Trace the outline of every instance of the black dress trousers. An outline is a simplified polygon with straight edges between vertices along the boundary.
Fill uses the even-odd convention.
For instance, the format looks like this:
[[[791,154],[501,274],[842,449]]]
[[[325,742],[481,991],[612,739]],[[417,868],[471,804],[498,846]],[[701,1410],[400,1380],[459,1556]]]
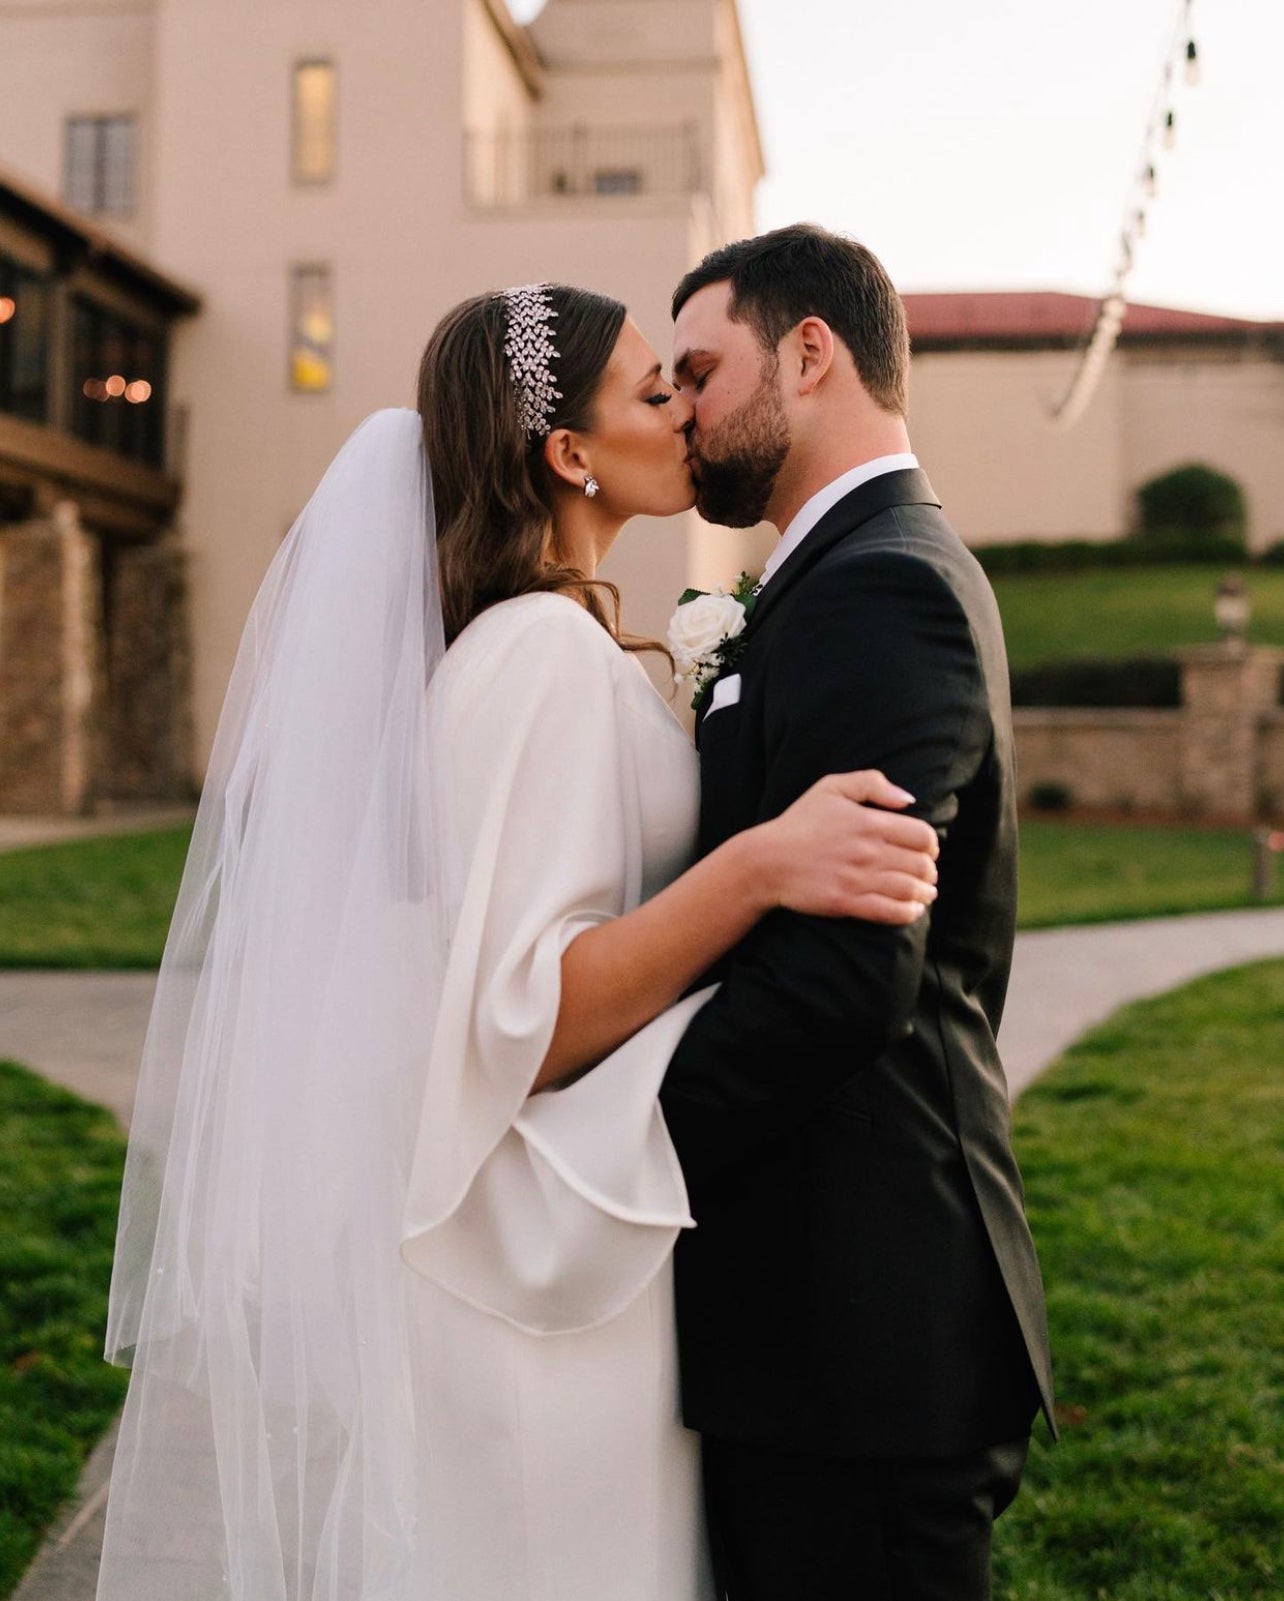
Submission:
[[[706,1436],[703,1443],[706,1505],[719,1601],[991,1601],[990,1559],[992,1523],[1015,1498],[1028,1451],[1028,1437],[949,1457],[829,1459],[731,1443]]]

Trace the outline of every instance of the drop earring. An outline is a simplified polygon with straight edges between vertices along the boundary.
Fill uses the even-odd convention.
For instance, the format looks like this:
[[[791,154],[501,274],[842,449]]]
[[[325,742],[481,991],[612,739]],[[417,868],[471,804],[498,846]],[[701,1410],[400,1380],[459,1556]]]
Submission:
[[[584,495],[588,498],[594,498],[599,492],[600,486],[595,478],[591,474],[586,477],[584,484]]]

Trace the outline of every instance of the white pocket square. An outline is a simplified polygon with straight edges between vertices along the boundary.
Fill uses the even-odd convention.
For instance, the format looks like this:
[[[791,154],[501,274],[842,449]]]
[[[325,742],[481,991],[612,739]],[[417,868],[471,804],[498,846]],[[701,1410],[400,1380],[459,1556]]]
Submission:
[[[720,708],[735,704],[739,701],[741,688],[741,675],[733,674],[720,679],[715,683],[710,701],[704,715],[707,717]]]

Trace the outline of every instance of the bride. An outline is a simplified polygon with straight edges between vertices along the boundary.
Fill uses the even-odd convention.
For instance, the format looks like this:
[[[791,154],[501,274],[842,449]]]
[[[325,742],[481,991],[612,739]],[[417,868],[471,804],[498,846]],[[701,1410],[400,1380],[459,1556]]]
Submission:
[[[110,1491],[98,1601],[693,1601],[710,1596],[699,1511],[697,1442],[678,1422],[669,1260],[674,1239],[693,1219],[656,1099],[670,1051],[704,998],[702,975],[773,908],[907,923],[933,898],[932,830],[896,812],[911,799],[877,773],[837,775],[693,865],[699,804],[694,751],[617,626],[617,596],[595,571],[627,518],[689,509],[688,408],[621,304],[579,289],[542,284],[471,299],[443,319],[421,362],[418,411],[377,412],[345,444],[275,558],[248,621],[225,703],[149,1025],[124,1181],[106,1356],[133,1369]]]

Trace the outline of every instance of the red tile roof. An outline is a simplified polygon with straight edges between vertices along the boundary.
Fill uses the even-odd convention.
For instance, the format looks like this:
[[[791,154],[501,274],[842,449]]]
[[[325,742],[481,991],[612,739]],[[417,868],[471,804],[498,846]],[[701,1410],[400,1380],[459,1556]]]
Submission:
[[[916,346],[956,342],[1073,343],[1091,332],[1100,302],[1092,297],[1056,292],[980,292],[976,293],[912,293],[904,296],[911,336]],[[1284,325],[1147,305],[1128,305],[1123,326],[1123,337],[1225,336],[1280,332]]]

